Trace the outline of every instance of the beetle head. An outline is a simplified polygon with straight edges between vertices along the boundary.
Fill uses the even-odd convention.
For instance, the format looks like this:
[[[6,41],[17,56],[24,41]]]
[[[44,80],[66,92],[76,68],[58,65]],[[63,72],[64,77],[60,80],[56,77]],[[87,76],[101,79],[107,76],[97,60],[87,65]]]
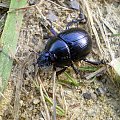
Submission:
[[[44,52],[40,53],[39,58],[37,60],[38,67],[43,68],[44,68],[48,67],[52,65],[49,52],[42,51]]]

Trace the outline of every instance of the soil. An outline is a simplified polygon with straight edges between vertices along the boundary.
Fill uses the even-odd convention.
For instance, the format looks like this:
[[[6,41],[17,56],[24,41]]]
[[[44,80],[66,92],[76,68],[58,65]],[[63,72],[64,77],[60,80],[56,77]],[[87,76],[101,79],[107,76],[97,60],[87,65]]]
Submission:
[[[52,104],[48,100],[49,97],[52,101],[53,90],[53,71],[48,69],[44,70],[40,70],[36,65],[35,67],[33,63],[35,63],[38,57],[37,53],[42,51],[45,45],[48,40],[47,36],[51,36],[49,29],[46,29],[42,22],[41,15],[53,22],[53,26],[58,33],[65,30],[67,22],[69,22],[74,19],[78,17],[79,11],[80,10],[68,9],[70,6],[70,1],[66,0],[62,0],[60,1],[56,0],[52,1],[51,0],[47,0],[43,2],[39,5],[40,1],[37,1],[31,1],[31,5],[32,4],[30,8],[26,9],[22,27],[21,30],[17,47],[17,51],[8,87],[5,93],[3,100],[1,101],[0,120],[45,120],[52,119]],[[80,85],[74,85],[69,82],[65,84],[65,81],[71,79],[63,72],[56,80],[56,95],[57,105],[65,112],[57,112],[57,120],[120,120],[120,99],[119,78],[118,76],[118,80],[114,71],[109,67],[105,65],[95,66],[88,64],[84,62],[81,62],[76,64],[79,68],[88,66],[93,68],[90,70],[81,70],[80,76],[75,74],[73,70],[69,67],[66,71],[71,78],[75,80]],[[104,59],[110,62],[111,60],[111,55],[108,48],[106,46],[101,34],[100,25],[105,28],[106,33],[105,34],[108,38],[112,50],[115,57],[120,57],[120,36],[109,37],[114,34],[120,33],[120,4],[119,0],[112,1],[105,0],[107,1],[98,0],[100,1],[93,0],[89,0],[90,12],[93,18],[94,25],[96,29],[100,39],[100,43],[102,47],[102,53],[99,48],[98,43],[96,40],[96,36],[92,30],[91,22],[86,8],[86,4],[82,1],[78,0],[81,8],[88,18],[87,24],[78,26],[89,32],[93,41],[93,49],[91,53],[87,58],[97,60]],[[102,67],[106,67],[103,71],[91,78],[87,80],[86,77]],[[110,26],[110,27],[106,25],[105,20]],[[39,9],[36,8],[35,5],[37,5]],[[97,70],[93,70],[94,67]]]

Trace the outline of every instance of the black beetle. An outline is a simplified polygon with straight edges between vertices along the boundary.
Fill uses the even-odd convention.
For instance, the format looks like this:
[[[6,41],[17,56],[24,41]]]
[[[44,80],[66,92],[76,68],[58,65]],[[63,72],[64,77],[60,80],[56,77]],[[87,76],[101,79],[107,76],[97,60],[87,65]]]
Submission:
[[[49,40],[46,45],[44,50],[40,53],[39,58],[37,60],[38,67],[46,67],[52,65],[53,65],[55,69],[57,67],[64,68],[61,71],[57,72],[57,75],[64,71],[65,71],[66,68],[70,66],[74,69],[75,73],[77,73],[78,75],[79,72],[74,66],[73,62],[75,62],[83,60],[90,63],[91,63],[96,65],[101,63],[95,62],[93,62],[86,59],[86,56],[91,52],[92,46],[92,41],[88,33],[84,30],[77,27],[78,28],[69,28],[69,25],[70,27],[72,23],[75,23],[85,21],[86,23],[86,20],[82,20],[86,18],[86,17],[83,16],[83,13],[82,16],[79,20],[74,20],[67,25],[66,30],[58,34],[56,33],[52,27],[51,26],[51,31],[54,35],[54,37]]]

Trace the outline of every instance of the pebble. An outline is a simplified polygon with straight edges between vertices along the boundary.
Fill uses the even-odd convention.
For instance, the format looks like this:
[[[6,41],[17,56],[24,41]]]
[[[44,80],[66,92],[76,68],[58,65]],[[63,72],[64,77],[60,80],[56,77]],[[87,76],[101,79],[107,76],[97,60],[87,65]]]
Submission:
[[[96,111],[92,109],[89,109],[87,112],[87,113],[90,117],[94,117],[96,115]]]
[[[90,100],[91,98],[91,93],[87,92],[85,93],[83,93],[84,100],[85,99]]]
[[[106,89],[102,87],[98,87],[100,88],[97,88],[95,92],[98,96],[103,95],[107,94],[106,93]]]
[[[35,105],[39,103],[41,101],[38,99],[34,99],[33,101],[33,105],[34,103]]]
[[[95,93],[91,93],[91,98],[96,101],[97,99],[97,95]]]
[[[36,1],[35,3],[35,0],[29,0],[29,5],[35,5]]]
[[[26,118],[26,116],[25,112],[21,114],[22,119],[23,118]]]
[[[71,8],[78,10],[80,10],[79,2],[76,0],[71,0],[70,3]]]
[[[0,120],[2,120],[2,117],[0,115]]]
[[[106,80],[105,78],[101,80],[103,84],[106,84],[107,82],[107,78]]]
[[[19,102],[22,107],[24,104],[23,100],[19,100],[21,101]]]
[[[48,16],[47,14],[47,19],[48,19],[52,22],[56,21],[58,18],[55,14],[54,12],[50,11],[49,12]]]

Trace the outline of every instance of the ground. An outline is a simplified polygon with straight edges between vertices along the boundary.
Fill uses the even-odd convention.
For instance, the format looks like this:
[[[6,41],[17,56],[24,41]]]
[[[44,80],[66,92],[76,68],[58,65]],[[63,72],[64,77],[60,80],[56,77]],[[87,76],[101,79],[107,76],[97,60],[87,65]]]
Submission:
[[[46,70],[46,71],[39,70],[38,67],[34,67],[33,63],[35,63],[37,58],[38,57],[36,53],[43,50],[47,40],[46,36],[50,35],[50,31],[44,27],[41,18],[42,15],[49,20],[53,21],[53,25],[57,32],[59,32],[65,29],[67,22],[69,22],[77,17],[79,13],[79,11],[68,9],[70,6],[69,1],[56,1],[46,0],[45,2],[41,1],[42,2],[37,1],[36,4],[39,7],[31,6],[30,8],[26,9],[24,18],[17,47],[16,60],[19,61],[14,63],[8,87],[4,94],[5,98],[1,99],[0,120],[40,120],[47,120],[52,119],[52,111],[53,77],[53,71]],[[120,101],[119,78],[116,82],[116,75],[114,71],[107,65],[95,66],[82,62],[76,64],[77,67],[78,65],[81,71],[81,75],[77,76],[71,68],[68,68],[65,73],[61,74],[56,80],[56,96],[57,104],[61,109],[57,108],[57,120],[120,120]],[[104,59],[109,62],[112,60],[112,56],[116,57],[120,57],[120,50],[119,36],[111,36],[120,33],[120,2],[116,0],[117,1],[102,1],[90,0],[89,1],[82,0],[82,2],[79,1],[80,6],[83,11],[86,15],[88,19],[87,24],[83,25],[78,25],[90,33],[93,43],[93,49],[91,53],[87,58],[97,60]],[[94,72],[100,70],[99,69],[103,70],[91,78],[90,76]],[[74,83],[69,80],[74,79]],[[79,7],[75,5],[72,7]],[[32,0],[31,3],[35,3]],[[51,99],[51,102],[48,100]]]

